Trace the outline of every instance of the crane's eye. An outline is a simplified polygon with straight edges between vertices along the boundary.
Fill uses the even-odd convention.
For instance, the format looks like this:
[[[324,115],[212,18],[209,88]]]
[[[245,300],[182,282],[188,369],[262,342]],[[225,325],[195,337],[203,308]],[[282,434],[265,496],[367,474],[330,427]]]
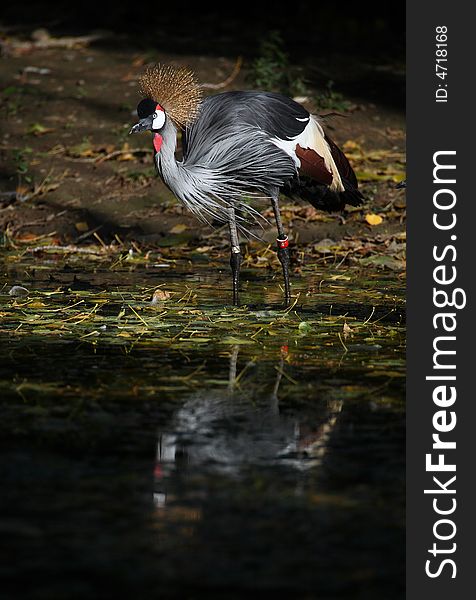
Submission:
[[[157,116],[157,112],[154,112],[153,115],[153,119],[156,119],[158,115]]]

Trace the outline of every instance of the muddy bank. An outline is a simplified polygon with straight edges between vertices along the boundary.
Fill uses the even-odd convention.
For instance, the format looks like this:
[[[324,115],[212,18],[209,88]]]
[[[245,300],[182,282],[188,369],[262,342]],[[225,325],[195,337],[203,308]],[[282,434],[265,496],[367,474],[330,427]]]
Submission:
[[[215,84],[225,81],[235,67],[236,57],[225,57],[166,54],[152,50],[139,51],[126,43],[123,50],[99,40],[66,48],[36,49],[28,52],[16,51],[2,57],[2,66],[0,99],[6,118],[2,124],[0,188],[0,226],[12,239],[49,234],[61,243],[90,242],[94,230],[108,243],[117,233],[123,238],[158,243],[181,223],[187,228],[191,245],[199,243],[212,232],[184,211],[156,176],[152,162],[151,142],[148,136],[129,138],[128,131],[135,118],[134,110],[138,99],[137,78],[147,61],[154,60],[189,65],[195,70],[200,81]],[[285,215],[287,227],[303,243],[329,238],[339,240],[346,236],[398,233],[404,231],[405,193],[394,189],[395,183],[404,177],[404,114],[397,108],[369,101],[356,92],[334,97],[334,106],[321,111],[315,99],[323,90],[311,85],[302,100],[309,109],[327,113],[338,111],[339,115],[326,117],[325,126],[347,153],[358,176],[368,202],[359,210],[329,217],[298,203]],[[225,89],[250,88],[249,72],[250,62],[245,60],[237,75]],[[352,88],[348,66],[336,57],[327,68]],[[400,68],[396,63],[382,68],[375,64],[365,67],[376,79]],[[379,225],[368,226],[367,214],[377,214],[383,218]],[[314,85],[326,86],[324,71]]]

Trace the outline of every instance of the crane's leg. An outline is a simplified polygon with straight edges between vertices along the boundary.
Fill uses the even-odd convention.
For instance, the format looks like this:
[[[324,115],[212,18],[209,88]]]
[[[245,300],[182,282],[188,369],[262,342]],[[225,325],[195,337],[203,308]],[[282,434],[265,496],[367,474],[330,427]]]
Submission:
[[[278,196],[271,198],[278,233],[277,242],[277,255],[282,265],[284,281],[285,295],[285,300],[286,304],[289,303],[291,296],[290,289],[289,270],[290,262],[288,244],[289,246],[288,236],[285,234],[280,214]]]
[[[236,225],[236,217],[234,208],[228,208],[228,220],[231,246],[230,263],[232,272],[233,288],[233,302],[236,306],[238,303],[238,292],[240,268],[242,261],[242,257],[238,237],[238,233]]]

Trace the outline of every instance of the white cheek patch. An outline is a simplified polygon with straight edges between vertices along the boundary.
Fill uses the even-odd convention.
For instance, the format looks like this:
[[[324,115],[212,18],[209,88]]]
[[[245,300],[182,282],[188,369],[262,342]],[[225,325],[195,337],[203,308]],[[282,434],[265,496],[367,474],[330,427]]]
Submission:
[[[156,116],[153,120],[153,128],[154,130],[158,130],[162,128],[165,122],[165,114],[163,110],[156,110],[155,115],[156,113]]]

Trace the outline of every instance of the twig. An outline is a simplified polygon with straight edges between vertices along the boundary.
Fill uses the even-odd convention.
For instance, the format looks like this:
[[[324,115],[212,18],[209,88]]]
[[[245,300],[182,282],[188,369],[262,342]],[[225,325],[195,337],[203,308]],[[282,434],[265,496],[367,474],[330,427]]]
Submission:
[[[302,293],[298,292],[294,301],[292,305],[288,308],[287,308],[283,314],[285,315],[289,314],[289,312],[293,310],[299,300],[301,294]]]
[[[149,328],[149,326],[147,322],[140,316],[130,304],[127,304],[127,305],[130,309],[141,322],[148,328]]]
[[[340,261],[336,267],[337,270],[343,263],[352,251],[350,249],[344,256],[341,261]]]
[[[28,200],[30,200],[37,196],[42,194],[47,187],[47,182],[51,177],[53,173],[54,169],[52,167],[47,174],[38,186],[35,186],[33,192],[28,196]],[[57,184],[53,184],[56,186],[52,189],[56,189],[61,184]],[[64,173],[59,179],[61,181],[64,177]],[[45,190],[48,191],[53,191],[51,190]]]
[[[106,32],[84,36],[62,37],[56,38],[51,36],[46,30],[38,30],[38,35],[31,41],[22,41],[15,39],[1,40],[1,47],[2,53],[9,55],[18,55],[25,54],[32,51],[41,49],[60,48],[72,49],[76,47],[83,47],[88,45],[93,42],[103,38],[110,34]]]
[[[102,253],[102,250],[98,248],[94,250],[89,248],[82,248],[72,245],[65,246],[57,245],[45,245],[41,246],[36,246],[32,248],[28,248],[27,252],[33,253],[43,251],[47,251],[52,250],[58,252],[64,252],[92,254],[96,255]]]
[[[367,324],[369,322],[373,315],[375,311],[375,306],[373,306],[372,309],[372,311],[370,315],[363,323],[363,325]]]
[[[98,225],[98,226],[84,233],[75,239],[75,243],[77,243],[86,239],[92,235],[104,226],[102,225]]]
[[[106,156],[101,156],[94,159],[93,160],[92,162],[96,163],[100,163],[108,160],[117,156],[124,154],[129,154],[146,153],[148,152],[144,149],[130,149],[126,150],[117,150],[105,155]]]
[[[338,111],[330,111],[332,112],[320,113],[319,112],[319,117],[320,117],[324,119],[337,116],[338,117],[347,118],[350,116],[347,114],[345,114]]]
[[[103,249],[106,249],[108,247],[107,245],[102,239],[96,231],[93,234],[94,237],[98,240],[101,245]]]
[[[242,64],[243,60],[241,56],[239,56],[236,61],[235,65],[231,73],[228,78],[221,82],[216,84],[212,83],[204,83],[200,86],[205,89],[210,89],[215,90],[222,89],[226,87],[236,79],[241,69]]]
[[[346,353],[348,352],[348,349],[344,343],[342,339],[342,337],[340,333],[338,331],[338,336],[341,343]]]
[[[282,368],[275,366],[275,370],[281,375],[283,376],[289,381],[295,385],[299,384],[298,383],[298,382],[285,373],[285,372]]]
[[[391,314],[397,311],[395,310],[397,309],[391,309],[390,311],[378,319],[371,323],[373,325],[387,317]]]
[[[44,224],[47,222],[46,219],[36,219],[38,220],[21,223],[11,228],[10,232],[11,231],[12,235],[16,235],[20,229],[24,229],[22,228],[27,227],[34,226]]]

